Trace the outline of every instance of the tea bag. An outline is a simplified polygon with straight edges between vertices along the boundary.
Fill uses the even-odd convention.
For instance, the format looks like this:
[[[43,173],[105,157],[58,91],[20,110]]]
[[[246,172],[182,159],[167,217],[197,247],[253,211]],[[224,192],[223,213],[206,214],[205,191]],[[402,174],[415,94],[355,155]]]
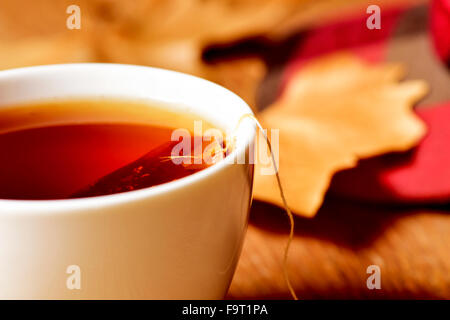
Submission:
[[[153,186],[179,179],[204,169],[210,165],[203,155],[204,150],[202,145],[199,145],[200,150],[195,150],[196,146],[195,139],[198,137],[193,137],[190,144],[191,148],[191,152],[186,155],[174,155],[173,152],[175,146],[181,142],[175,141],[169,141],[152,150],[133,162],[120,168],[109,174],[99,179],[92,184],[72,194],[69,198],[75,198],[99,196],[119,193],[129,191],[137,190]],[[220,148],[210,148],[214,154],[210,154],[213,158],[213,162],[220,160],[220,152],[224,149]],[[194,161],[196,158],[200,157],[200,160]]]

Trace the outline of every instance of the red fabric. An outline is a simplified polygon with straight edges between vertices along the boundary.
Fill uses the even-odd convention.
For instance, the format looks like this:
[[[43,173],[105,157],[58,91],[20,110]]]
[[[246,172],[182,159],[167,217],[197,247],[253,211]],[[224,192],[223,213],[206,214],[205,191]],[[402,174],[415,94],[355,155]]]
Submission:
[[[384,60],[388,41],[395,27],[397,20],[406,9],[386,10],[381,9],[381,18],[382,28],[378,30],[369,30],[366,25],[366,21],[370,14],[367,14],[314,29],[306,32],[304,37],[300,42],[292,57],[288,63],[284,71],[283,84],[287,83],[293,74],[306,62],[310,59],[335,51],[344,50],[350,51],[369,62],[378,62]]]
[[[444,104],[417,111],[418,114],[428,126],[428,133],[419,146],[409,152],[401,154],[390,154],[361,161],[356,168],[337,173],[333,180],[330,191],[336,194],[368,201],[399,203],[427,203],[446,202],[450,201],[450,102]]]
[[[442,60],[447,63],[450,63],[450,0],[433,0],[431,7],[431,24],[430,26],[432,37],[437,53]]]

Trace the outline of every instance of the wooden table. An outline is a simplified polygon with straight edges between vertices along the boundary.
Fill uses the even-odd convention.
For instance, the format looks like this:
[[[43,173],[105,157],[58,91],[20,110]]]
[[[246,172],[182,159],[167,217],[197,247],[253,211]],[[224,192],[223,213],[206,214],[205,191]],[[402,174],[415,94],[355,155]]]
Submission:
[[[417,298],[450,298],[450,206],[430,208],[390,208],[356,203],[350,200],[336,199],[328,197],[320,211],[314,219],[296,218],[295,238],[291,250],[289,262],[289,273],[298,296],[303,299],[322,298],[385,298],[394,299]],[[288,221],[283,210],[262,202],[254,202],[251,212],[251,218],[240,262],[227,298],[240,299],[290,298],[283,276],[281,262],[284,247],[287,241]],[[366,283],[368,276],[366,270],[369,265],[378,265],[381,270],[381,289],[368,290]]]

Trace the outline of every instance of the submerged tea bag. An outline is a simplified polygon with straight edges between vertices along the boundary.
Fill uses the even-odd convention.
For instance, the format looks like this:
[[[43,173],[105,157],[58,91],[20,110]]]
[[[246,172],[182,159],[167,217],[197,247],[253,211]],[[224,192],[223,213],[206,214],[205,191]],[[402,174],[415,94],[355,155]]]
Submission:
[[[126,165],[99,179],[94,183],[71,195],[71,198],[75,198],[99,196],[113,194],[141,189],[161,184],[182,178],[202,170],[223,159],[225,150],[217,141],[207,144],[195,142],[197,138],[201,141],[204,137],[190,137],[191,141],[187,145],[190,150],[180,150],[177,145],[182,146],[179,141],[169,141],[157,147],[131,163]]]

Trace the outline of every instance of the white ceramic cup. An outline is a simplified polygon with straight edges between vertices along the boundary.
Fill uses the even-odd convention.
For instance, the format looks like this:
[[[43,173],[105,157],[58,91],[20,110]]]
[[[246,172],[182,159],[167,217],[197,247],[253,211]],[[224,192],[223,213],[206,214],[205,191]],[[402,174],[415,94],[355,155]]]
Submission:
[[[244,121],[236,132],[237,146],[227,159],[190,176],[161,185],[136,191],[106,196],[80,199],[40,201],[0,200],[0,299],[219,299],[224,297],[231,281],[239,257],[248,219],[253,179],[253,166],[248,164],[235,164],[232,160],[245,154],[255,138],[255,125],[250,121]],[[169,108],[192,112],[225,130],[235,129],[242,115],[252,112],[245,102],[226,89],[202,79],[166,70],[137,66],[110,64],[68,64],[25,68],[0,72],[0,107],[45,99],[91,97],[128,98],[162,102]],[[78,281],[81,285],[80,289],[70,286]]]

